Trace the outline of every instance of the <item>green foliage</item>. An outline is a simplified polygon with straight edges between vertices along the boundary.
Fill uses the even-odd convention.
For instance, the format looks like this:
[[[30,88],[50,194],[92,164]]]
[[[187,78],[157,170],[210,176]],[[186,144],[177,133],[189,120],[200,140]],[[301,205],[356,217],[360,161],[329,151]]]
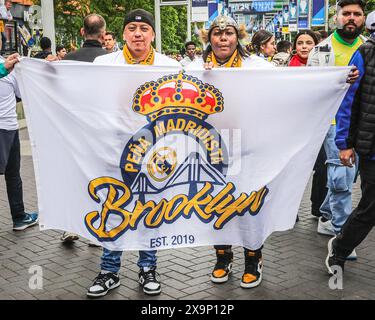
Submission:
[[[375,11],[375,0],[369,0],[367,1],[366,10],[366,14],[371,13],[369,12]]]
[[[162,7],[161,10],[162,41],[162,51],[165,52],[177,53],[183,48],[186,38],[187,26],[186,11],[186,7],[173,7],[169,6],[167,7]]]
[[[115,33],[118,40],[121,41],[122,39],[122,32],[123,18],[125,14],[124,1],[122,0],[91,0],[89,6],[89,13],[96,13],[101,15],[106,20],[107,26],[107,30]]]

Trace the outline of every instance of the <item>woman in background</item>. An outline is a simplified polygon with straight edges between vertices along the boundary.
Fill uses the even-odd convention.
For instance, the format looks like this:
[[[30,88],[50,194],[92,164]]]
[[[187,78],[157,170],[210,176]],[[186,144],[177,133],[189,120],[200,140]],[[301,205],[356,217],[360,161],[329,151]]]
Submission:
[[[318,39],[316,35],[313,31],[309,30],[303,30],[298,33],[294,41],[293,46],[292,55],[288,66],[296,67],[297,66],[306,66],[308,58],[310,51],[319,43]]]

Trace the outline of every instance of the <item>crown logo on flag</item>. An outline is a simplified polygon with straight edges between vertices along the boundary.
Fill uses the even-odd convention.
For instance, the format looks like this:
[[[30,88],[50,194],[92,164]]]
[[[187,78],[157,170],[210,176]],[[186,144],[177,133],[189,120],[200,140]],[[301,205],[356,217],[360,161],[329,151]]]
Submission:
[[[197,78],[181,72],[177,74],[165,76],[155,81],[147,82],[138,88],[133,98],[133,110],[139,114],[147,116],[149,121],[154,121],[160,117],[166,115],[183,114],[195,117],[204,120],[211,114],[222,112],[224,108],[224,100],[222,94],[218,89],[211,85],[203,82]]]

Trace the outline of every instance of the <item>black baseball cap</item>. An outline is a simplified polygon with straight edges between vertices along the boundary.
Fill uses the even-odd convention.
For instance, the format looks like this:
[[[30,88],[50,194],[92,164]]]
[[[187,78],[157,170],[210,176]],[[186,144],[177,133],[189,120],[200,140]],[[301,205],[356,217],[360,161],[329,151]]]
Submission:
[[[154,16],[149,12],[145,10],[141,9],[135,9],[126,14],[123,27],[125,29],[126,25],[132,22],[143,22],[151,26],[155,32],[155,25]]]

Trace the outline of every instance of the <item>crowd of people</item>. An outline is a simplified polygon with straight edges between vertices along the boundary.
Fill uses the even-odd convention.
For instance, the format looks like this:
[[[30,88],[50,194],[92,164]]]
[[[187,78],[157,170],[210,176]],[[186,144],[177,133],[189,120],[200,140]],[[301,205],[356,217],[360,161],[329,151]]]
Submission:
[[[375,223],[375,88],[373,84],[375,79],[375,11],[365,17],[364,2],[360,0],[340,0],[337,4],[336,21],[337,29],[329,36],[324,32],[305,30],[299,32],[292,43],[284,40],[277,43],[273,34],[263,29],[254,34],[250,45],[244,47],[240,41],[247,36],[245,29],[229,16],[221,15],[214,20],[208,30],[202,30],[201,37],[204,49],[201,56],[196,54],[197,44],[191,41],[185,43],[185,57],[172,58],[155,51],[152,46],[155,36],[155,24],[153,15],[142,9],[136,9],[126,14],[122,31],[125,44],[122,50],[118,46],[114,33],[106,30],[106,22],[99,14],[91,14],[85,17],[81,31],[84,41],[82,48],[68,53],[63,46],[57,46],[55,56],[51,51],[51,42],[47,37],[40,40],[42,51],[34,57],[50,61],[61,60],[72,60],[90,62],[97,64],[175,66],[183,65],[184,70],[222,68],[259,68],[331,66],[355,65],[347,80],[351,85],[327,134],[314,166],[311,199],[311,215],[319,219],[317,233],[333,237],[328,241],[328,252],[326,263],[329,274],[334,272],[332,266],[344,267],[345,260],[357,258],[355,249],[365,238]],[[20,57],[16,53],[0,63],[0,171],[5,177],[14,230],[23,230],[38,223],[38,213],[25,213],[22,198],[22,183],[20,175],[20,150],[15,105],[19,92],[16,79],[11,70]],[[101,297],[120,285],[119,274],[122,252],[103,249],[99,273],[86,293],[90,297]],[[157,250],[139,250],[139,282],[145,294],[154,295],[161,293],[161,284],[157,271]],[[244,271],[239,285],[243,288],[254,288],[262,282],[263,264],[262,246],[256,249],[244,248]],[[227,282],[231,273],[234,256],[231,245],[214,245],[217,261],[211,274],[211,281],[215,283]],[[359,169],[361,179],[362,198],[357,208],[352,211],[352,187]],[[77,235],[65,232],[62,236],[62,241],[71,242],[78,239]],[[368,39],[361,34],[365,25],[369,35]]]

